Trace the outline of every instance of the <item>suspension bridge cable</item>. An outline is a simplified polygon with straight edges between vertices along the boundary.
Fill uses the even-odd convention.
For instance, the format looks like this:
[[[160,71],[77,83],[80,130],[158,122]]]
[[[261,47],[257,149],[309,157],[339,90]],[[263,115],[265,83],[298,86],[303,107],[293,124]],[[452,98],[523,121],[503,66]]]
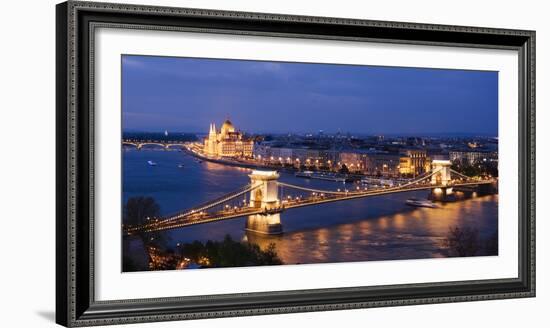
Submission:
[[[166,222],[184,217],[194,213],[202,211],[216,206],[236,198],[253,190],[258,188],[260,185],[252,187],[249,183],[243,187],[233,192],[224,195],[216,199],[200,205],[194,208],[186,210],[185,212],[177,213],[172,215],[166,216],[169,218],[162,221]]]
[[[468,176],[467,176],[452,169],[450,169],[451,173],[453,173],[463,178],[470,179],[472,178]]]
[[[350,193],[366,193],[363,191],[358,192],[356,191],[339,191],[325,190],[309,188],[305,187],[281,182],[276,182],[280,186],[284,186],[295,189],[300,190],[319,193],[334,194],[343,195],[347,195]],[[403,185],[396,187],[386,189],[388,190],[401,189],[411,185],[413,185],[421,181],[429,178],[440,171],[442,169],[438,169],[438,170],[430,172],[430,173],[423,176],[417,178]]]

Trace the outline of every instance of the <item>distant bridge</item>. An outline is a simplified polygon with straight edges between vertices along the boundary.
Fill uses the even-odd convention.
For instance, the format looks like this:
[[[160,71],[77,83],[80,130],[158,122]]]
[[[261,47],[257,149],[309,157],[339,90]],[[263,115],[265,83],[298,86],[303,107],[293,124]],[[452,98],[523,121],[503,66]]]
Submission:
[[[468,177],[451,169],[449,161],[440,161],[434,160],[432,171],[400,185],[373,189],[362,188],[358,186],[351,190],[323,190],[294,185],[278,181],[279,175],[276,171],[254,171],[249,175],[251,182],[237,190],[195,207],[169,216],[158,218],[148,218],[146,223],[139,225],[130,225],[124,226],[124,232],[129,235],[166,230],[248,216],[246,230],[267,234],[277,234],[282,232],[280,217],[281,212],[295,208],[383,195],[423,190],[432,190],[443,195],[452,193],[452,187],[479,186],[494,184],[497,180],[492,178],[485,179]],[[248,194],[249,200],[245,199]],[[241,203],[240,199],[244,196]],[[235,205],[236,200],[239,204]]]
[[[144,146],[158,146],[163,148],[168,149],[173,146],[184,146],[189,141],[169,140],[152,140],[144,139],[122,139],[122,145],[135,147],[139,150]]]

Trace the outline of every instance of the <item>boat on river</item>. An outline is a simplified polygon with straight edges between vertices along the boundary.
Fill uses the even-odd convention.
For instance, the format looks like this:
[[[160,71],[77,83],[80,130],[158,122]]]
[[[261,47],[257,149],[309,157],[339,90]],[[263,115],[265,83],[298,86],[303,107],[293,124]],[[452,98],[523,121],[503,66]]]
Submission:
[[[345,175],[335,173],[323,172],[306,171],[308,170],[304,171],[296,172],[294,176],[304,178],[310,179],[314,179],[330,181],[339,182],[348,182],[352,181],[352,179]]]
[[[302,171],[295,173],[295,176],[298,177],[307,178],[311,178],[314,172],[312,171]]]
[[[422,200],[415,198],[411,198],[406,200],[406,205],[417,207],[437,208],[439,206],[438,205],[431,201],[427,200]]]

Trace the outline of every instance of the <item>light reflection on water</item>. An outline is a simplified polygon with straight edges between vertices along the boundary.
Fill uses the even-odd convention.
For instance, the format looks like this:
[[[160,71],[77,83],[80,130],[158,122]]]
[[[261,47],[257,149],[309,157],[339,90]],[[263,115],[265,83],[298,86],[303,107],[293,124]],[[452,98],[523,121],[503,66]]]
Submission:
[[[245,219],[242,218],[172,230],[165,232],[173,244],[193,241],[222,240],[227,233],[237,240],[245,239],[264,247],[271,243],[276,244],[278,254],[285,263],[309,263],[444,257],[442,242],[450,226],[468,226],[479,230],[481,237],[487,237],[498,230],[498,195],[479,197],[458,202],[442,204],[441,208],[412,208],[405,205],[405,199],[412,197],[427,197],[427,190],[361,199],[288,210],[280,214],[285,234],[277,236],[267,236],[245,233],[244,229]],[[239,188],[247,183],[250,170],[206,162],[200,163],[183,152],[171,151],[130,151],[123,152],[124,165],[123,176],[123,202],[132,196],[144,195],[154,197],[161,206],[163,215],[191,207]],[[280,179],[284,182],[322,189],[345,188],[341,183],[297,178],[290,174],[283,173]],[[158,166],[152,167],[147,165],[147,160],[154,160]],[[185,168],[177,167],[182,162]]]
[[[270,237],[247,234],[248,240],[264,247],[271,243],[276,243],[278,253],[285,263],[309,263],[372,260],[405,259],[439,257],[444,256],[442,243],[450,226],[468,226],[483,227],[481,233],[487,236],[497,229],[496,208],[498,201],[498,196],[487,196],[454,203],[448,203],[437,209],[425,208],[419,208],[403,213],[387,215],[372,219],[366,219],[353,223],[341,224],[324,228],[318,228],[295,232],[288,232],[281,236]]]

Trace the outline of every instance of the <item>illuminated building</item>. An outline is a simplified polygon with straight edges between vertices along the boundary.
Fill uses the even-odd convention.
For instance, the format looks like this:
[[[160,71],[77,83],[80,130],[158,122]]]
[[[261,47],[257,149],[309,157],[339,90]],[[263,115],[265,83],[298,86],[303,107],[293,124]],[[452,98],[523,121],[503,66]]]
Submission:
[[[339,155],[339,161],[341,166],[345,165],[350,172],[360,172],[366,167],[365,162],[366,154],[355,152],[341,152]]]
[[[214,123],[210,124],[210,129],[208,137],[204,141],[204,146],[203,150],[206,155],[213,157],[244,157],[248,158],[253,156],[254,140],[245,138],[244,134],[236,130],[233,125],[228,119],[222,125],[221,130],[218,132]]]
[[[398,176],[399,170],[400,158],[398,154],[382,153],[373,153],[375,154],[370,154],[366,157],[365,164],[364,173],[368,175],[378,175],[386,177]]]
[[[398,176],[399,172],[400,154],[371,152],[370,151],[364,152],[356,152],[344,152],[340,153],[339,164],[347,167],[350,172],[362,173],[368,175],[387,176],[385,177],[394,176]]]
[[[470,151],[469,151],[449,151],[449,159],[454,163],[458,163],[472,165],[478,162],[484,162],[489,160],[492,161],[498,158],[498,154],[495,152]]]
[[[418,175],[422,174],[431,170],[431,159],[427,155],[426,150],[416,149],[411,149],[402,151],[402,156],[399,161],[399,173],[402,174]]]

